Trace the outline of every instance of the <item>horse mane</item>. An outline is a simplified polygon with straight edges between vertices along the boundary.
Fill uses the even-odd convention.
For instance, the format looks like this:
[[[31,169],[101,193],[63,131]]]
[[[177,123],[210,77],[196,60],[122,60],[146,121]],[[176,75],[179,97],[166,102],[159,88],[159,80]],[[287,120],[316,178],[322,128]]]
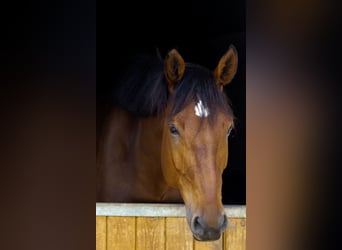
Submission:
[[[143,54],[128,58],[125,64],[124,70],[116,81],[113,98],[114,104],[118,105],[137,116],[155,116],[164,110],[166,106],[168,96],[167,89],[167,85],[164,78],[163,69],[163,62],[157,57],[153,57],[147,54]]]
[[[167,103],[170,102],[170,117],[178,113],[193,101],[197,102],[201,100],[203,104],[210,110],[210,114],[209,118],[214,118],[219,111],[233,115],[230,105],[230,101],[227,97],[224,91],[220,91],[216,84],[212,71],[202,66],[191,63],[186,63],[186,67],[184,75],[177,85],[173,93],[169,98],[167,83],[164,74],[164,62],[157,57],[153,57],[149,55],[140,55],[130,59],[126,65],[126,69],[118,79],[117,83],[117,87],[114,92],[114,103],[137,116],[143,117],[150,116],[155,116],[166,110]]]

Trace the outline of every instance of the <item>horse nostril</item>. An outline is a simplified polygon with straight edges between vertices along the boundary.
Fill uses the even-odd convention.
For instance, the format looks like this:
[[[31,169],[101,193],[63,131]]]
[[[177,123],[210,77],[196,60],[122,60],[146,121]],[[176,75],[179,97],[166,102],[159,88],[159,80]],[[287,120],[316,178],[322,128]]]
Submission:
[[[225,230],[226,226],[227,228],[228,223],[228,219],[225,213],[223,216],[223,219],[221,227],[222,230]]]
[[[200,222],[200,218],[199,216],[195,216],[192,220],[191,226],[193,231],[194,232],[198,234],[204,233],[203,232],[203,227]]]

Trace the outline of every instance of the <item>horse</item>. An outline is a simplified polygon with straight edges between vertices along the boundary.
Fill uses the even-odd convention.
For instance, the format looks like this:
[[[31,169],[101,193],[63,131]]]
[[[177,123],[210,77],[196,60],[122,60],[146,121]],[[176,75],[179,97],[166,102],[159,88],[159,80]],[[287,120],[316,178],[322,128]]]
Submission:
[[[231,82],[237,72],[238,58],[236,48],[231,44],[218,62],[214,71],[198,64],[185,61],[177,49],[171,49],[164,58],[142,56],[134,61],[120,79],[121,84],[115,93],[116,102],[108,117],[98,144],[97,161],[97,202],[161,202],[185,204],[186,220],[196,241],[211,241],[219,239],[227,226],[228,220],[222,204],[222,174],[228,163],[228,137],[234,126],[234,115],[229,98],[224,91],[224,87]]]

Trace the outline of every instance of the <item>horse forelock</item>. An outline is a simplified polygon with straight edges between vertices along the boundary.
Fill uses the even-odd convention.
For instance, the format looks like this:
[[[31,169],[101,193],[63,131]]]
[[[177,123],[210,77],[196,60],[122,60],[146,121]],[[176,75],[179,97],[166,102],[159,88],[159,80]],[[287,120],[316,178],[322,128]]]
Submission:
[[[229,116],[233,116],[233,112],[230,105],[230,101],[224,92],[220,90],[217,86],[212,73],[210,70],[198,65],[192,64],[187,64],[187,65],[183,79],[179,82],[169,101],[170,108],[169,115],[171,117],[175,115],[184,109],[193,102],[195,103],[195,114],[202,119],[208,118],[211,123],[214,121],[218,113],[221,112],[228,114]]]

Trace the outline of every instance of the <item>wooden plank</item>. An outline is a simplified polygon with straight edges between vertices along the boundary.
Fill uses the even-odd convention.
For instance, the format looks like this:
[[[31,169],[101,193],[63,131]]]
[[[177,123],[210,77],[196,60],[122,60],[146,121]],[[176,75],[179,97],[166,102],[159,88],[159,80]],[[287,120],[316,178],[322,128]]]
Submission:
[[[223,239],[222,235],[219,240],[214,241],[210,241],[206,242],[198,241],[194,240],[194,249],[197,250],[222,250],[223,248],[223,242],[222,237]]]
[[[104,216],[96,216],[96,250],[106,250],[106,217]]]
[[[193,250],[193,237],[191,231],[185,218],[179,218],[169,217],[171,218],[166,218],[166,250]]]
[[[225,250],[245,250],[246,248],[246,218],[229,218],[228,228],[226,230],[224,236],[224,244]]]
[[[133,217],[107,217],[107,248],[108,250],[112,250],[135,249],[135,234],[136,236],[135,227],[135,218]]]
[[[159,250],[164,249],[165,243],[165,218],[155,217],[137,217],[137,224],[136,228],[137,232],[136,246],[135,250]],[[132,248],[121,248],[124,249],[134,249]]]

